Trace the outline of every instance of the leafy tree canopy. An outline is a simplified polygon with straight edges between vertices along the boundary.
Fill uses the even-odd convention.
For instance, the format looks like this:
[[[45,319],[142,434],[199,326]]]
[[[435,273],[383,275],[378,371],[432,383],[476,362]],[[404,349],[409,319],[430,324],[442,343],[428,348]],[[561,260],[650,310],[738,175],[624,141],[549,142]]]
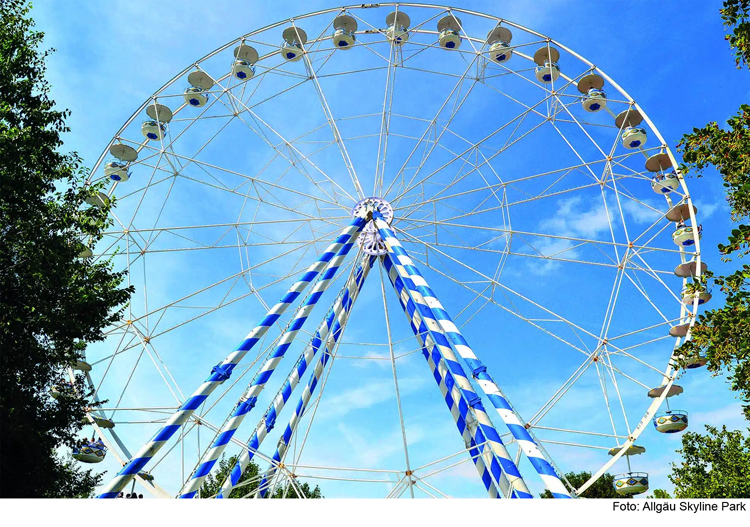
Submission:
[[[66,378],[66,368],[82,357],[87,343],[103,340],[103,329],[121,319],[121,307],[127,300],[131,290],[120,288],[124,275],[112,272],[110,262],[79,258],[84,243],[93,244],[101,238],[103,229],[108,226],[109,204],[99,208],[84,204],[101,190],[101,186],[84,186],[86,173],[77,154],[62,154],[60,134],[69,131],[64,122],[69,112],[55,110],[45,72],[45,62],[51,51],[39,51],[44,34],[35,30],[26,0],[5,0],[0,3],[0,351],[0,497],[62,497],[89,496],[100,477],[80,468],[77,462],[59,456],[57,449],[73,446],[85,417],[86,395],[83,380]],[[56,400],[49,396],[50,389],[72,380],[75,390],[64,394]]]
[[[750,66],[750,0],[727,0],[720,11],[725,27],[733,28],[732,33],[725,36],[735,54],[736,65],[739,69],[741,65]]]
[[[234,456],[227,459],[223,455],[219,462],[219,470],[214,474],[209,474],[200,490],[200,498],[212,498],[218,494],[223,483],[230,473],[238,458]],[[258,487],[260,470],[257,463],[250,461],[242,475],[238,484],[230,494],[229,499],[242,498],[254,492]],[[323,498],[320,488],[316,485],[312,490],[307,482],[301,484],[298,480],[295,484],[298,490],[296,490],[287,485],[278,485],[271,498],[299,498],[298,493],[309,499],[318,499]]]
[[[584,498],[615,498],[622,499],[628,497],[617,494],[614,487],[614,476],[610,474],[605,473],[590,487],[580,496]],[[584,471],[579,473],[573,472],[566,473],[565,477],[570,484],[575,488],[579,488],[592,477],[592,473]],[[554,498],[548,489],[539,495],[542,498]]]
[[[706,287],[709,279],[713,278],[713,282],[727,298],[723,307],[705,312],[698,316],[691,333],[692,339],[680,348],[685,357],[706,356],[708,369],[714,374],[726,373],[732,387],[746,404],[750,402],[750,265],[746,264],[730,275],[714,277],[710,272],[696,285],[700,288]],[[750,105],[742,104],[737,114],[730,118],[724,128],[713,122],[701,128],[694,128],[692,133],[683,136],[677,148],[683,154],[683,164],[679,167],[684,175],[692,174],[700,177],[707,168],[714,168],[722,178],[733,221],[739,222],[750,218]],[[726,37],[735,54],[737,66],[750,66],[750,0],[726,0],[720,12],[725,25],[733,30]],[[742,257],[750,252],[750,225],[740,223],[731,232],[726,243],[718,246],[727,261],[733,253]],[[750,403],[744,406],[746,418],[750,419]]]
[[[725,425],[721,430],[706,424],[707,435],[687,431],[682,437],[682,448],[677,451],[683,458],[680,464],[672,464],[672,474],[668,477],[675,486],[674,494],[676,498],[750,498],[750,437],[746,436],[740,431],[728,431]]]

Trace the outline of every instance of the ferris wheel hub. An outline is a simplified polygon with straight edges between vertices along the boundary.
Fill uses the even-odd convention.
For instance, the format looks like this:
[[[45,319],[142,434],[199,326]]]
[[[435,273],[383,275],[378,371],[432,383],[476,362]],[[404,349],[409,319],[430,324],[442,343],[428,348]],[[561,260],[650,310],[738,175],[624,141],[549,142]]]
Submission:
[[[357,240],[357,244],[366,254],[378,256],[386,254],[387,250],[384,242],[378,231],[373,220],[369,220],[363,228],[361,233]],[[352,210],[352,217],[361,216],[366,213],[376,211],[380,213],[385,221],[390,225],[393,219],[393,208],[388,201],[379,197],[369,197],[361,200],[356,203]]]

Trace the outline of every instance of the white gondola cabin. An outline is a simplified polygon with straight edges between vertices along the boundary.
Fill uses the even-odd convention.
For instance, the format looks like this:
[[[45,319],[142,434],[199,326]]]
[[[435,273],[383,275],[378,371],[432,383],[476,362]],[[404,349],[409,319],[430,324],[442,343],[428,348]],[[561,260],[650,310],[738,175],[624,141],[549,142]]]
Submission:
[[[89,442],[83,446],[79,447],[73,449],[72,457],[77,460],[86,463],[99,463],[105,459],[107,449],[102,442],[99,440],[95,442]]]
[[[439,33],[438,40],[441,47],[445,49],[459,49],[461,42],[460,32],[461,26],[461,20],[451,14],[449,14],[438,21],[437,28]]]
[[[632,473],[623,474],[615,476],[614,483],[615,491],[619,494],[625,496],[629,496],[641,494],[647,491],[649,487],[648,474],[641,472],[630,472]]]
[[[621,138],[623,146],[628,149],[636,149],[641,148],[645,145],[647,138],[647,132],[644,128],[637,126],[644,120],[638,109],[630,108],[618,114],[615,118],[615,123],[618,128],[622,129]]]
[[[399,11],[396,11],[389,14],[386,18],[386,37],[394,44],[400,46],[409,40],[409,34],[408,29],[410,25],[410,17],[404,13]]]
[[[356,33],[358,26],[356,19],[348,15],[339,15],[334,19],[333,24],[334,32],[332,37],[332,41],[335,48],[345,50],[350,49],[356,42]]]
[[[243,43],[234,50],[234,54],[235,60],[232,67],[232,76],[241,81],[246,81],[250,79],[254,76],[256,70],[255,65],[259,58],[257,51],[253,47]]]
[[[129,175],[126,164],[114,161],[112,161],[105,164],[104,173],[105,171],[105,176],[109,177],[112,180],[118,182],[123,182],[128,181]]]
[[[159,140],[163,139],[166,133],[166,124],[158,122],[154,120],[147,120],[142,123],[141,131],[144,136],[150,140]]]
[[[284,59],[292,62],[296,62],[303,58],[304,51],[303,46],[307,41],[307,36],[305,31],[299,28],[293,26],[285,29],[282,35],[284,42],[281,47],[280,52]]]
[[[651,186],[653,191],[658,194],[666,194],[678,189],[680,185],[680,181],[676,173],[673,171],[668,173],[660,173],[652,178]]]
[[[555,48],[544,46],[535,52],[533,59],[537,66],[535,70],[535,76],[540,82],[549,83],[556,81],[560,75],[560,70],[558,62],[560,56],[559,51]]]
[[[628,149],[636,149],[641,148],[645,145],[647,138],[647,133],[645,129],[641,127],[629,126],[624,129],[621,135],[623,146]]]
[[[489,57],[492,61],[500,64],[509,61],[512,55],[512,49],[511,45],[512,35],[511,31],[503,27],[497,27],[488,34],[487,41],[489,45]]]
[[[201,107],[205,105],[208,101],[208,94],[204,93],[203,89],[199,87],[187,87],[184,93],[184,99],[187,104],[194,107]]]
[[[694,291],[696,292],[683,291],[681,295],[683,304],[689,306],[693,305],[696,298],[698,299],[698,305],[702,305],[708,302],[712,297],[711,291]]]
[[[654,416],[653,421],[654,426],[659,433],[677,433],[685,430],[688,426],[688,416],[687,412],[680,410],[671,410],[666,412],[658,413]]]
[[[597,74],[592,73],[581,78],[577,85],[578,90],[584,95],[581,102],[584,110],[591,113],[595,113],[606,107],[607,101],[606,92],[602,89],[604,85],[604,79]]]
[[[188,74],[188,83],[191,85],[184,91],[184,100],[188,105],[196,107],[201,107],[205,105],[209,99],[209,94],[205,93],[212,88],[214,84],[213,80],[208,74],[201,70],[197,70]]]
[[[697,234],[692,227],[682,224],[678,224],[678,227],[672,235],[673,242],[679,247],[687,247],[694,246],[696,241],[696,234],[698,239],[700,239],[702,235],[702,230],[701,226],[698,227]]]

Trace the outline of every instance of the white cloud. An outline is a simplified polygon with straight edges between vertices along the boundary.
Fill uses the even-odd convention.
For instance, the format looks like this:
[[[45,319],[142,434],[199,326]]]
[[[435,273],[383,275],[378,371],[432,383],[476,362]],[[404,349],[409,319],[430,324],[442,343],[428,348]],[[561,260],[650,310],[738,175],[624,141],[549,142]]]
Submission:
[[[663,206],[661,206],[656,202],[647,199],[643,199],[639,202],[625,198],[621,198],[621,203],[623,209],[636,224],[651,224],[658,220],[662,214],[660,211]]]
[[[356,410],[370,408],[378,404],[395,398],[394,384],[391,378],[387,380],[374,380],[352,389],[341,392],[329,397],[324,398],[319,413],[318,419],[340,418]],[[399,379],[399,390],[401,397],[416,392],[426,385],[429,379],[425,376],[419,377],[407,377]]]
[[[704,220],[710,218],[715,212],[721,208],[722,204],[720,203],[714,203],[708,202],[696,201],[695,205],[698,211],[699,217],[698,215],[699,220]]]
[[[738,402],[734,402],[722,408],[705,412],[692,412],[689,417],[691,425],[695,425],[699,426],[698,432],[703,432],[702,425],[707,424],[707,425],[716,426],[726,425],[728,429],[743,429],[747,428],[747,423],[742,412],[742,405]]]

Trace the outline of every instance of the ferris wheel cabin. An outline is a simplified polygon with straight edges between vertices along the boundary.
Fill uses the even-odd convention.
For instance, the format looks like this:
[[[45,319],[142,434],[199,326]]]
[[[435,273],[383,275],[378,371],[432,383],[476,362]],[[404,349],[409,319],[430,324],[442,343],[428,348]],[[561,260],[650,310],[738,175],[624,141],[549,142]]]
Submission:
[[[400,11],[395,11],[386,16],[386,23],[387,27],[386,32],[386,37],[395,45],[400,46],[407,42],[409,38],[409,34],[408,30],[411,22],[409,16]]]
[[[300,60],[304,53],[303,47],[307,40],[307,35],[305,31],[295,26],[284,29],[282,36],[284,42],[281,47],[280,52],[284,59],[291,62],[296,62]]]
[[[356,43],[356,33],[358,26],[357,22],[353,17],[343,14],[336,17],[333,22],[334,34],[333,32],[332,40],[334,45],[337,49],[348,50]]]
[[[439,44],[442,48],[449,49],[459,49],[461,42],[460,32],[461,26],[461,20],[451,14],[449,14],[438,21],[437,27],[439,35],[438,38]]]
[[[512,35],[511,31],[506,28],[498,26],[488,33],[487,42],[489,45],[489,58],[494,62],[500,64],[507,62],[512,56],[512,49],[511,45]]]

